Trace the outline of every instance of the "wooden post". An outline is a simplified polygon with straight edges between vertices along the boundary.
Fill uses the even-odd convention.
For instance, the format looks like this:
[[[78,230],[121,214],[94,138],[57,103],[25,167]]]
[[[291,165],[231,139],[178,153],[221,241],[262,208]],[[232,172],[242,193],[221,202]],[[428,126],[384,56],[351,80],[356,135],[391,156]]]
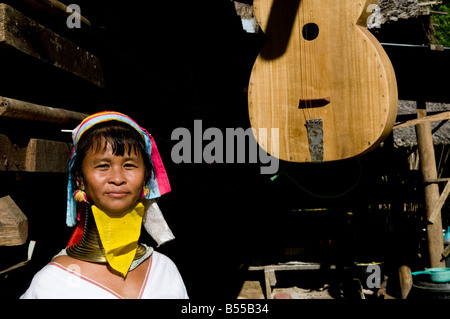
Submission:
[[[429,182],[437,179],[437,173],[434,148],[432,137],[431,124],[429,121],[424,121],[417,124],[416,128],[419,152],[421,168],[424,184],[426,215],[428,222],[440,197],[438,184],[435,182]],[[445,265],[444,261],[441,261],[441,255],[444,246],[443,241],[442,224],[441,211],[435,213],[434,223],[429,223],[427,226],[427,235],[430,263],[430,267],[444,267]],[[417,113],[419,119],[427,116],[425,101],[417,101]]]
[[[26,241],[28,234],[28,221],[26,217],[15,203],[9,195],[4,197],[0,198],[0,246],[8,246],[23,245]]]
[[[407,297],[412,287],[412,283],[413,283],[412,279],[411,270],[407,265],[403,265],[399,267],[399,273],[400,285],[401,295],[402,299],[407,299]]]

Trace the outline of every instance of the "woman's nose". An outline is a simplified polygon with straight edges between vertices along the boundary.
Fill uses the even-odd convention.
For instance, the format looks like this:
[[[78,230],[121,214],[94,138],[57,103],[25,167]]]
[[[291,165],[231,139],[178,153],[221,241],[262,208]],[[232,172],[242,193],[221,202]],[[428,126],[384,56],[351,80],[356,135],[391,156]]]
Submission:
[[[116,185],[120,185],[125,183],[126,181],[124,173],[122,169],[120,168],[113,168],[111,171],[111,175],[109,181],[111,183]]]

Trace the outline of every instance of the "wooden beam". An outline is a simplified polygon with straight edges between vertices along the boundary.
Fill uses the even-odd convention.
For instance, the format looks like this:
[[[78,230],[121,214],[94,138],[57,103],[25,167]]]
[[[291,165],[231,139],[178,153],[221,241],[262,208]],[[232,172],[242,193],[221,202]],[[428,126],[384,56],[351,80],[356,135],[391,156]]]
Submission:
[[[28,248],[27,260],[23,261],[4,270],[0,271],[0,274],[3,274],[8,272],[26,265],[27,264],[28,264],[32,257],[32,256],[36,242],[37,241],[30,240]]]
[[[24,138],[17,137],[0,134],[0,171],[23,171],[25,167],[24,161],[27,142]]]
[[[20,0],[20,1],[29,5],[41,12],[60,17],[65,18],[71,14],[75,14],[80,20],[83,24],[83,26],[91,26],[90,21],[85,17],[74,12],[68,12],[68,6],[56,0]]]
[[[435,179],[424,181],[425,184],[434,183],[445,182],[450,180],[450,178],[437,178]]]
[[[4,50],[17,50],[63,70],[67,71],[100,87],[105,87],[101,66],[99,59],[89,52],[81,48],[72,42],[60,36],[54,32],[37,23],[11,7],[3,3],[0,3],[0,48]]]
[[[0,171],[16,171],[39,172],[47,172],[62,173],[67,172],[72,148],[71,144],[62,142],[37,139],[30,139],[8,136],[0,134]]]
[[[71,153],[71,145],[67,143],[37,139],[30,139],[29,143],[26,149],[25,166],[24,170],[30,172],[67,172]]]
[[[3,97],[0,96],[0,117],[4,117],[11,118],[29,120],[50,123],[74,125],[74,127],[79,124],[82,120],[88,116],[87,114],[67,110],[59,108],[54,108],[35,104],[19,100]]]
[[[23,245],[26,241],[28,234],[28,221],[26,217],[15,203],[9,195],[4,197],[0,198],[0,246],[6,246]]]
[[[411,126],[427,121],[432,121],[430,122],[438,121],[449,120],[450,118],[450,111],[446,111],[441,113],[422,117],[423,118],[412,119],[414,120],[409,120],[403,123],[395,125],[393,128],[394,129]]]
[[[449,195],[450,191],[450,181],[448,181],[445,186],[443,191],[440,196],[439,199],[431,213],[429,218],[428,221],[432,223],[435,223],[439,215],[443,205]]]

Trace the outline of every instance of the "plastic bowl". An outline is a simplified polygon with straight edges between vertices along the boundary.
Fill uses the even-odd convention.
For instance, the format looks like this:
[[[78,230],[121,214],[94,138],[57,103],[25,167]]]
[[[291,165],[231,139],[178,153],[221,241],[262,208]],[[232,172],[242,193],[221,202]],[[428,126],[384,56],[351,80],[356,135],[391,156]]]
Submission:
[[[424,271],[419,271],[411,273],[412,275],[425,274],[429,274],[431,278],[432,281],[437,282],[450,282],[450,268],[442,267],[439,267],[435,268],[430,268]]]

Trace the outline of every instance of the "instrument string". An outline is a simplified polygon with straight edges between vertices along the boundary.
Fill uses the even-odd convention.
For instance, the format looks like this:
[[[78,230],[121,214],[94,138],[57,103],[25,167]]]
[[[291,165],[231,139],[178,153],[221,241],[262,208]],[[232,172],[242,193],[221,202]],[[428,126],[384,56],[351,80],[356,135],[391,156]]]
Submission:
[[[306,40],[305,42],[307,46],[307,50],[309,50],[307,57],[309,57],[308,65],[309,73],[307,87],[309,88],[308,97],[309,102],[310,106],[310,110],[312,113],[312,100],[314,96],[313,93],[313,87],[312,83],[313,79],[313,63],[312,63],[314,50],[313,49],[313,44],[311,40],[313,36],[312,32],[314,32],[311,27],[311,24],[313,20],[312,5],[310,4],[311,0],[307,0],[308,4],[308,12],[309,14],[308,19],[305,24],[305,30],[306,28],[305,34]],[[310,113],[310,118],[312,118],[311,115]]]
[[[301,78],[301,88],[302,98],[305,102],[304,115],[306,120],[311,118],[310,107],[308,100],[308,79],[309,65],[307,57],[308,57],[307,51],[308,47],[306,40],[308,37],[308,29],[305,25],[307,15],[306,11],[309,6],[304,3],[309,0],[302,0],[300,6],[300,12],[298,25],[299,31],[298,33],[299,37],[300,50]]]
[[[303,76],[304,72],[302,54],[302,48],[301,29],[301,25],[303,17],[302,16],[303,11],[302,6],[300,2],[297,13],[298,18],[297,23],[297,27],[298,31],[297,33],[299,37],[299,54],[300,74],[300,97],[299,102],[301,101],[304,95],[304,91]],[[303,115],[306,120],[306,115],[305,110],[302,108]]]

